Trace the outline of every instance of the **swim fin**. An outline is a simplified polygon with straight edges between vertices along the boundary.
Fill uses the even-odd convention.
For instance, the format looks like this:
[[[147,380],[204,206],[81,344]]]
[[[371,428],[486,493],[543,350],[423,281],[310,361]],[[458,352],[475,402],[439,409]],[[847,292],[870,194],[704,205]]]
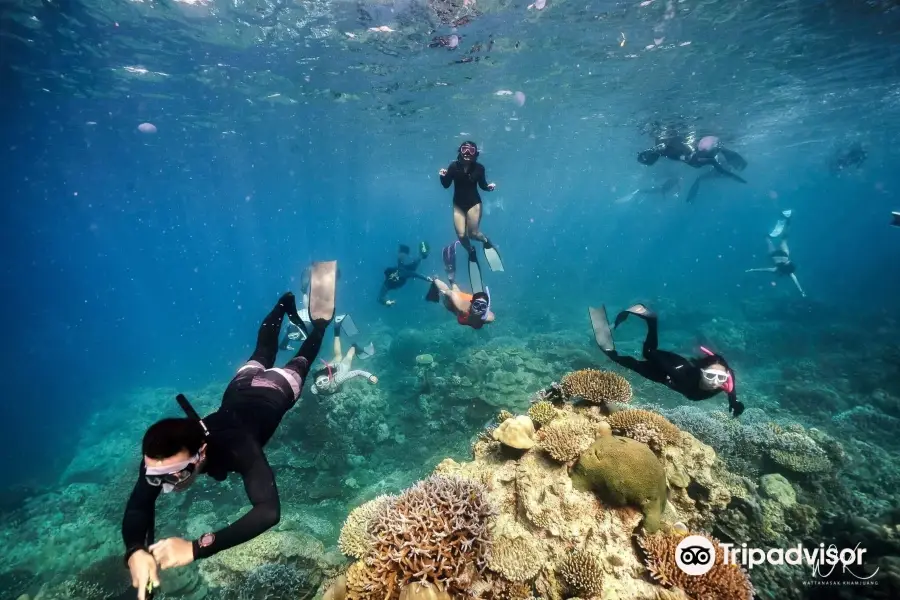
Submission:
[[[334,319],[336,295],[337,261],[323,261],[313,263],[310,272],[309,305],[308,309],[310,320],[314,323],[318,321],[330,322]]]
[[[496,248],[491,243],[484,243],[484,250],[485,258],[492,272],[503,272],[504,269],[500,255]]]
[[[476,259],[474,260],[468,260],[468,267],[470,282],[473,294],[483,292],[483,287],[480,267]]]
[[[375,352],[374,348],[374,344],[370,342],[369,344],[364,347],[359,347],[361,346],[355,344],[357,351],[357,356],[362,360],[368,360],[373,356]]]
[[[350,336],[354,336],[359,333],[357,328],[349,313],[344,315],[340,315],[335,318],[335,330],[338,335],[343,334]]]
[[[891,225],[893,226],[900,227],[900,212],[896,211],[892,211],[892,221]]]
[[[620,325],[626,320],[628,316],[632,314],[646,320],[652,319],[656,319],[656,314],[644,305],[639,303],[637,303],[619,313],[615,319],[614,328],[618,327]]]
[[[605,306],[603,304],[598,308],[589,307],[589,315],[594,333],[595,340],[599,347],[604,351],[615,351],[615,346],[613,337],[610,329]]]
[[[438,303],[440,296],[440,292],[438,286],[433,280],[426,295],[425,299],[429,302],[433,302]]]
[[[428,257],[430,252],[430,247],[428,243],[422,240],[419,245],[419,253],[421,258],[424,259]]]

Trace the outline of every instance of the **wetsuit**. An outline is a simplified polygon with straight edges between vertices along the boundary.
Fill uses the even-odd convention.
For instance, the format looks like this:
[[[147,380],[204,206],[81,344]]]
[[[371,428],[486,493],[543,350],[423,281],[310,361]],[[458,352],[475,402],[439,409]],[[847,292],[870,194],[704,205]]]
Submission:
[[[406,262],[399,258],[396,267],[384,269],[384,278],[378,298],[378,302],[382,304],[386,304],[388,300],[387,295],[389,291],[398,289],[404,286],[409,279],[419,279],[428,281],[428,278],[418,273],[417,270],[421,262],[421,257],[411,262]]]
[[[473,160],[467,172],[458,160],[450,163],[447,169],[447,174],[439,176],[441,183],[445,189],[454,184],[453,204],[465,213],[470,209],[482,202],[477,187],[485,191],[489,191],[484,165]]]
[[[246,364],[242,366],[226,388],[219,409],[203,419],[208,429],[206,459],[202,471],[217,481],[224,481],[230,472],[239,473],[253,508],[235,522],[210,536],[202,536],[204,543],[193,541],[194,558],[204,558],[252,539],[276,524],[280,518],[280,502],[273,472],[263,451],[285,414],[297,402],[310,366],[319,352],[327,323],[322,320],[316,323],[294,358],[282,368],[273,368],[278,346],[278,336],[285,314],[297,315],[293,297],[285,295],[265,318],[259,330],[256,348]],[[122,525],[122,535],[126,550],[126,559],[137,550],[145,550],[154,542],[155,504],[162,487],[150,485],[146,480],[146,466],[142,458],[138,478],[127,504]]]
[[[661,156],[685,163],[692,167],[697,168],[712,166],[714,171],[699,176],[689,190],[686,201],[691,203],[699,191],[700,181],[715,176],[724,176],[745,183],[747,182],[733,171],[743,171],[747,165],[747,161],[737,153],[727,149],[717,144],[706,150],[700,150],[680,136],[658,140],[656,147],[638,153],[638,161],[646,165],[653,165]]]
[[[860,144],[856,143],[843,150],[834,157],[830,163],[830,169],[835,174],[852,167],[860,167],[865,161],[867,157],[867,153]]]
[[[727,394],[729,402],[729,408],[736,417],[744,411],[744,405],[737,400],[734,374],[723,357],[719,355],[712,355],[689,359],[672,352],[658,349],[658,319],[654,314],[638,315],[647,322],[648,330],[643,346],[643,361],[627,356],[621,356],[614,350],[604,350],[605,354],[616,363],[654,382],[661,383],[690,400],[695,401],[707,400],[725,390],[719,389],[704,389],[700,384],[702,377],[701,369],[707,368],[713,364],[722,364],[730,374],[731,387]],[[616,318],[616,326],[622,323],[631,313],[623,310]]]

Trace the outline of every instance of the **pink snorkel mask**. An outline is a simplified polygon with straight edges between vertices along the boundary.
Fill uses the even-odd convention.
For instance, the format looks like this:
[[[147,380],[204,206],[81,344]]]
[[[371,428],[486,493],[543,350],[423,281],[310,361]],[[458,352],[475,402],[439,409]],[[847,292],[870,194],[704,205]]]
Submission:
[[[334,381],[333,370],[331,366],[328,362],[323,359],[319,359],[325,364],[325,367],[328,373],[328,378],[329,382]]]
[[[728,393],[732,392],[734,388],[734,383],[732,375],[729,369],[726,368],[726,372],[723,374],[719,371],[714,371],[705,369],[701,369],[702,375],[706,381],[720,385],[722,389]],[[708,356],[717,356],[714,352],[700,345],[700,350]],[[724,381],[721,379],[724,375]]]

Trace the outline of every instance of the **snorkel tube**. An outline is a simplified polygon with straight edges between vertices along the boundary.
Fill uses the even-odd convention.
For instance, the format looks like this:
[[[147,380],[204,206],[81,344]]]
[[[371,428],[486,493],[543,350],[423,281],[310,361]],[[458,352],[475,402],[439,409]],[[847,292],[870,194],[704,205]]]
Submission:
[[[183,394],[179,393],[176,397],[176,400],[181,408],[188,418],[197,422],[198,422],[203,430],[205,438],[209,436],[209,431],[205,423]]]

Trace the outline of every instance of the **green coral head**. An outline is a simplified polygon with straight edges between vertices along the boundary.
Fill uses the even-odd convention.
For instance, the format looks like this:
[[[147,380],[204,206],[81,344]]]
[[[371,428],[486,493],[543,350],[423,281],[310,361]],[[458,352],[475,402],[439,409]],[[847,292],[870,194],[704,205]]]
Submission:
[[[582,453],[570,476],[576,489],[595,493],[600,500],[612,506],[630,506],[641,509],[644,517],[643,527],[646,532],[653,533],[659,529],[662,513],[666,504],[667,490],[665,469],[660,460],[646,445],[631,439],[611,435],[598,437],[590,447]]]

